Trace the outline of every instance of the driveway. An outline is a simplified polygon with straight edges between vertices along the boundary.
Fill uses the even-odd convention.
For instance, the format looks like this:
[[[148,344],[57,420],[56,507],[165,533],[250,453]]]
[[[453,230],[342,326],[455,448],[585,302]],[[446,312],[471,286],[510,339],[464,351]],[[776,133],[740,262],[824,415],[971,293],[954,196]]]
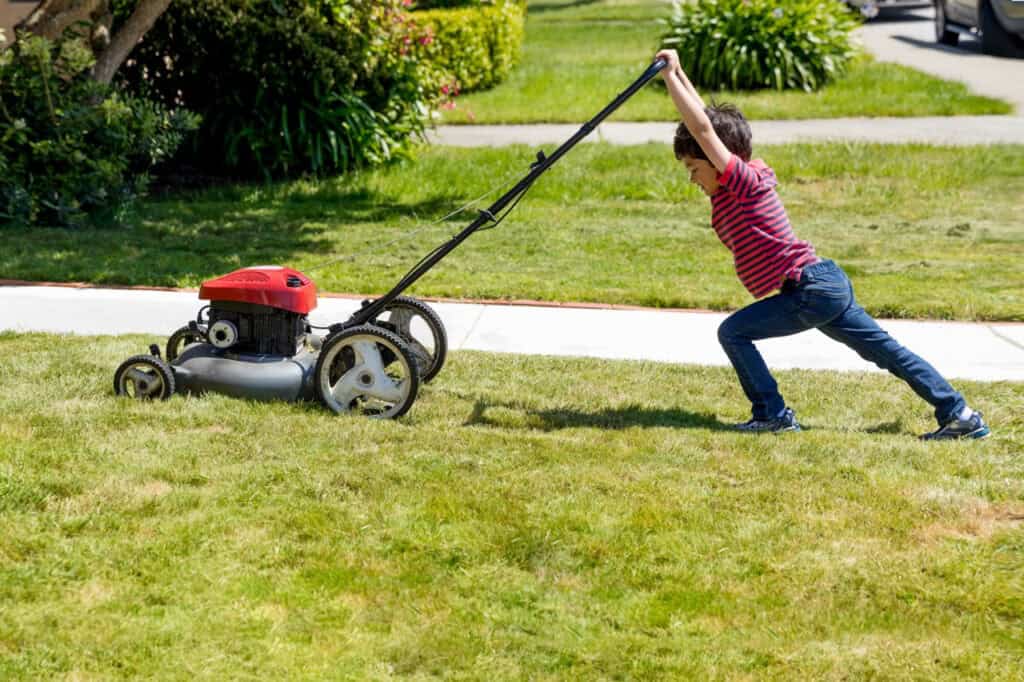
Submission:
[[[972,92],[1004,100],[1014,105],[1018,116],[1024,116],[1024,60],[989,56],[981,52],[980,43],[975,36],[961,35],[958,47],[952,47],[939,44],[935,41],[933,23],[934,9],[927,8],[906,11],[885,13],[858,29],[858,33],[865,47],[880,61],[899,63],[950,80],[965,82]]]

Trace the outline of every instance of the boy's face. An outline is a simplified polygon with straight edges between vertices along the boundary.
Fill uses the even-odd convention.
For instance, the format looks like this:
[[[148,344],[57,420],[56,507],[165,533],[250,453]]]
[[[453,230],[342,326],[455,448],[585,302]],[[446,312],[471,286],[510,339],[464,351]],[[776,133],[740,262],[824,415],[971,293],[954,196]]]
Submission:
[[[682,160],[688,171],[690,181],[700,186],[704,193],[710,196],[719,189],[719,174],[716,168],[707,160],[693,158],[685,155]]]

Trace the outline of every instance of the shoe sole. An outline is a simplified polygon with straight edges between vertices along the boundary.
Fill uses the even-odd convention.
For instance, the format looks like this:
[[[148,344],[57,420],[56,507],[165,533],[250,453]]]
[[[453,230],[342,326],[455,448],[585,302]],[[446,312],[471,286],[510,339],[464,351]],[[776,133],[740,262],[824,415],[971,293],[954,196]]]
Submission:
[[[748,429],[735,429],[737,433],[762,434],[779,434],[789,432],[798,432],[803,431],[799,425],[794,425],[788,427],[776,429],[764,429],[760,430]]]
[[[990,436],[991,432],[989,426],[984,426],[971,432],[954,436],[930,436],[928,435],[920,437],[921,440],[927,441],[938,440],[936,441],[947,440],[977,440],[984,439]]]
[[[983,439],[988,437],[992,434],[988,426],[983,426],[983,427],[971,433],[964,436],[964,438],[977,439]]]

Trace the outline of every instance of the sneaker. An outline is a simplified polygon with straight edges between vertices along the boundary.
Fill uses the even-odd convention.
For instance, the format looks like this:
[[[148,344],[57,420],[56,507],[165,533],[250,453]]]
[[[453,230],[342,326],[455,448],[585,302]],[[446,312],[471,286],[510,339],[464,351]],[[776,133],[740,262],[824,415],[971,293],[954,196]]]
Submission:
[[[974,412],[968,419],[964,420],[954,418],[936,431],[924,434],[920,438],[924,440],[980,439],[990,435],[990,430],[983,420],[980,412]]]
[[[781,415],[775,418],[767,420],[762,420],[752,419],[744,423],[735,425],[735,429],[743,432],[760,433],[764,433],[768,432],[772,433],[793,432],[801,431],[801,427],[796,420],[794,411],[787,407]]]

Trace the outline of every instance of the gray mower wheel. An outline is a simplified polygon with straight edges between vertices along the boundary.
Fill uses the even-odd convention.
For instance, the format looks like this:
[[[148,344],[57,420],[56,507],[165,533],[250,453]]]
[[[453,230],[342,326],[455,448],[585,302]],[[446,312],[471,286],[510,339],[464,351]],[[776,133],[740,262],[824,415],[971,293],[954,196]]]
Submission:
[[[349,328],[330,336],[324,343],[320,351],[314,373],[315,394],[320,401],[336,413],[358,414],[375,418],[397,418],[406,413],[415,401],[419,386],[419,372],[415,356],[400,336],[384,328],[368,324]]]

